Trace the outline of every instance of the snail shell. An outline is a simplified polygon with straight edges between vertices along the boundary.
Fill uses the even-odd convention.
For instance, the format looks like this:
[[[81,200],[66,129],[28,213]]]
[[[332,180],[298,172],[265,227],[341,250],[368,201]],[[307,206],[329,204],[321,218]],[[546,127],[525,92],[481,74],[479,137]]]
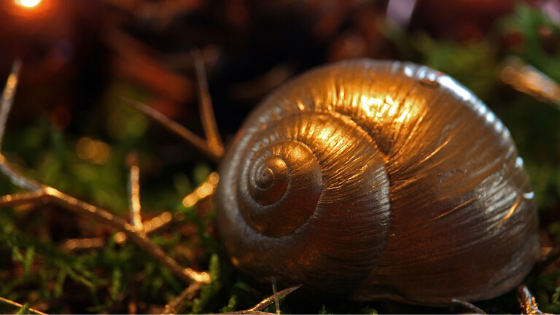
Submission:
[[[539,256],[538,218],[529,181],[508,130],[480,100],[450,77],[429,68],[409,63],[356,60],[322,67],[309,72],[283,86],[270,96],[250,115],[231,145],[220,168],[221,178],[217,193],[218,224],[224,243],[234,265],[244,272],[266,282],[273,276],[285,284],[302,284],[314,290],[347,295],[352,299],[365,300],[384,298],[429,305],[448,305],[453,298],[471,301],[488,299],[506,292],[521,282]]]

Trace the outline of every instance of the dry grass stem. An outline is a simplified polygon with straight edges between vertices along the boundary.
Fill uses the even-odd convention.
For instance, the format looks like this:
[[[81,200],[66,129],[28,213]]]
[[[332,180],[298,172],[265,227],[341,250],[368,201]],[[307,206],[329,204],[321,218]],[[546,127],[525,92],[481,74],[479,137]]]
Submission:
[[[13,301],[0,297],[0,302],[2,302],[6,304],[12,305],[20,308],[24,306],[23,305]],[[28,308],[30,312],[37,314],[47,315],[47,314],[37,310],[30,307]]]
[[[84,215],[95,218],[117,230],[124,232],[128,238],[132,239],[136,244],[165,266],[179,278],[188,283],[208,283],[210,279],[208,272],[197,272],[190,268],[183,267],[154,243],[141,231],[139,232],[135,226],[130,224],[125,220],[119,217],[115,216],[107,210],[94,206],[63,193],[52,187],[41,184],[19,173],[7,160],[4,155],[0,154],[0,171],[6,176],[16,185],[31,192],[5,196],[0,199],[0,206],[9,206],[23,203],[43,201],[48,201],[63,207],[80,215]],[[0,113],[0,117],[7,117],[0,121],[0,144],[4,134],[7,118],[15,92],[17,85],[17,77],[20,66],[17,60],[13,67],[2,97]],[[139,214],[139,202],[138,204],[138,216]]]

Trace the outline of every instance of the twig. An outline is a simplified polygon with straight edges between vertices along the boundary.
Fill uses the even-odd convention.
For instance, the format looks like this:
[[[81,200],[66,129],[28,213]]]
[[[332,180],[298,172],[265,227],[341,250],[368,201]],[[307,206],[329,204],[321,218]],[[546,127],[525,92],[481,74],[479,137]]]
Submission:
[[[198,50],[195,50],[191,53],[195,62],[195,70],[196,70],[199,104],[202,122],[208,144],[212,151],[216,152],[217,155],[222,156],[224,153],[224,148],[220,138],[213,110],[212,103],[207,84],[207,79],[202,58]]]
[[[4,135],[7,121],[13,102],[14,97],[16,92],[20,68],[21,70],[21,61],[18,59],[13,63],[11,71],[5,86],[0,104],[0,151]],[[41,185],[33,181],[28,179],[9,165],[4,156],[0,153],[0,170],[9,177],[14,184],[27,190],[36,191],[40,189]]]
[[[19,193],[0,197],[0,207],[7,207],[24,203],[31,203],[41,201],[45,201],[46,194],[42,191],[38,190],[39,191]]]
[[[191,207],[195,205],[199,200],[212,196],[214,193],[219,181],[219,176],[217,172],[214,172],[209,175],[205,181],[201,184],[191,193],[185,197],[182,201],[183,206],[187,207]]]
[[[227,313],[222,313],[225,314],[263,314],[272,315],[277,313],[273,313],[261,311],[250,310],[247,310],[243,311]]]
[[[263,308],[264,309],[274,302],[275,298],[280,298],[286,296],[301,287],[303,285],[299,285],[297,286],[291,287],[278,292],[277,294],[273,294],[273,295],[263,300],[251,308],[246,310],[228,313],[229,314],[271,314],[266,312],[262,312]]]
[[[158,229],[162,228],[168,224],[173,220],[173,216],[170,212],[166,211],[159,215],[149,220],[143,222],[144,228],[145,233],[148,234],[158,230]]]
[[[4,155],[0,153],[0,171],[8,177],[14,185],[15,185],[29,191],[34,192],[40,191],[42,186],[41,184],[33,180],[26,177],[14,168],[7,160]],[[0,130],[3,131],[3,126],[0,126]]]
[[[277,292],[276,278],[275,277],[271,277],[272,286],[273,292],[274,302],[276,310],[276,314],[280,314],[279,298]]]
[[[76,213],[93,217],[114,228],[123,232],[139,246],[146,251],[153,257],[173,272],[179,278],[188,283],[193,283],[197,282],[208,283],[210,279],[208,272],[197,272],[189,268],[183,268],[172,258],[165,253],[161,248],[154,243],[143,233],[137,233],[136,228],[123,219],[115,216],[106,210],[94,206],[63,193],[52,187],[38,183],[28,178],[16,171],[2,154],[0,154],[0,171],[9,178],[15,185],[32,192],[25,194],[18,194],[9,196],[5,196],[0,199],[0,206],[12,205],[25,202],[36,201],[43,198],[46,201],[50,201]],[[13,94],[17,85],[17,79],[12,79],[11,84],[9,79],[2,97],[2,107],[0,110],[0,117],[7,117],[10,109],[11,101],[7,101],[13,98]],[[12,73],[10,78],[17,78],[17,72],[19,68],[16,61],[16,65],[12,69]],[[0,126],[0,144],[5,130],[5,120]]]
[[[1,149],[2,140],[4,135],[5,127],[10,110],[15,96],[19,75],[21,67],[21,60],[17,59],[13,64],[10,74],[8,78],[2,95],[2,99],[0,105],[0,147]]]
[[[197,272],[189,268],[182,268],[175,260],[168,256],[165,252],[142,233],[138,233],[134,227],[122,218],[115,216],[106,210],[91,205],[61,192],[49,186],[42,185],[38,190],[28,193],[23,193],[12,195],[4,196],[0,198],[0,206],[9,206],[17,204],[32,202],[40,200],[50,201],[78,214],[85,215],[93,217],[114,228],[123,232],[138,245],[167,267],[177,276],[188,283],[197,282],[201,282],[205,283],[209,282],[209,276],[207,272]],[[11,168],[4,159],[3,166]],[[2,172],[9,177],[10,173],[3,172],[4,168],[1,168]]]
[[[462,306],[478,314],[487,314],[486,312],[474,305],[466,301],[457,299],[452,299],[452,303],[454,303]]]
[[[75,238],[71,239],[67,239],[61,246],[62,249],[67,251],[84,250],[102,248],[106,245],[105,238],[99,237],[93,238],[83,238],[77,239]]]
[[[82,215],[88,215],[100,220],[106,224],[114,228],[123,232],[140,247],[145,250],[157,260],[172,271],[175,275],[188,283],[198,282],[209,283],[209,276],[207,272],[197,272],[189,268],[184,268],[177,263],[174,259],[169,256],[158,246],[142,233],[138,233],[134,227],[125,220],[119,217],[113,215],[107,211],[84,202],[61,192],[51,187],[45,186],[43,187],[50,201]]]
[[[558,109],[560,109],[560,85],[548,76],[531,66],[524,63],[518,58],[509,58],[506,64],[502,69],[500,75],[501,80],[521,92],[534,97],[541,101],[547,102],[554,105]]]
[[[159,112],[144,104],[125,98],[120,98],[138,110],[142,112],[175,134],[213,160],[218,161],[224,153],[222,152],[215,152],[205,140],[190,131],[176,122]]]
[[[195,65],[197,80],[200,113],[206,139],[203,139],[166,116],[146,105],[125,98],[121,98],[126,102],[151,118],[158,122],[173,133],[174,133],[216,162],[219,161],[224,154],[224,149],[223,144],[220,138],[212,106],[210,95],[208,91],[207,80],[202,59],[198,50],[195,50],[192,54]]]
[[[549,314],[540,311],[534,297],[526,286],[520,285],[517,289],[517,299],[524,314]]]
[[[129,169],[129,173],[128,188],[130,208],[131,218],[131,224],[135,227],[137,231],[144,233],[144,229],[140,212],[141,210],[139,193],[140,189],[139,182],[139,169],[137,157],[136,153],[130,153],[127,157],[127,164]]]
[[[0,297],[0,301],[5,303],[11,305],[18,307],[23,307],[23,305],[13,301],[6,299],[2,297]],[[30,307],[29,306],[29,311],[30,311],[37,314],[48,315],[48,314],[42,312],[37,310]]]
[[[173,300],[166,305],[164,309],[162,314],[177,314],[181,313],[185,310],[187,301],[190,301],[202,286],[202,283],[194,283],[189,286],[178,296]]]

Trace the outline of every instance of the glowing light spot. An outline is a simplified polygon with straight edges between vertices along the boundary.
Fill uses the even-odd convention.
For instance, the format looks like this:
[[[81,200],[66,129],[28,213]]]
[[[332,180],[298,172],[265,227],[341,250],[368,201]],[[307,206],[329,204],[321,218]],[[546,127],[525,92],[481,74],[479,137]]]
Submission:
[[[199,199],[200,199],[204,198],[212,193],[213,189],[212,185],[208,183],[204,183],[196,190],[196,194]]]
[[[123,232],[118,232],[113,236],[113,240],[117,243],[121,245],[123,245],[126,241],[127,237],[125,233]]]
[[[500,133],[501,132],[502,132],[504,127],[502,123],[498,120],[497,122],[496,120],[495,126],[495,130]]]
[[[521,201],[520,199],[521,196],[518,195],[518,197],[515,202],[513,206],[511,207],[509,211],[504,217],[500,223],[500,225],[502,224],[510,218],[515,212],[519,206]]]
[[[208,182],[213,185],[216,187],[219,181],[219,177],[218,173],[214,172],[215,173],[211,173],[209,176]]]
[[[94,140],[88,137],[83,137],[78,140],[76,147],[76,152],[79,158],[83,160],[90,160],[97,164],[104,164],[108,162],[111,156],[111,147],[104,142],[98,140]]]
[[[517,157],[515,166],[518,168],[523,166],[523,159],[521,157]]]
[[[408,66],[405,66],[404,70],[404,74],[409,77],[412,77],[414,75],[414,71],[413,71],[412,67],[407,65]]]
[[[198,273],[189,268],[186,268],[184,271],[185,274],[190,277],[194,279],[199,282],[205,283],[209,283],[210,281],[210,275],[206,272],[204,272]]]
[[[170,212],[164,212],[161,216],[161,220],[165,223],[170,222],[172,220],[172,216]]]
[[[362,109],[367,116],[371,117],[372,113],[371,112],[370,106],[371,108],[370,101],[372,99],[365,97],[367,96],[362,96],[361,99],[361,105]]]
[[[42,0],[15,0],[15,3],[20,6],[22,7],[29,8],[33,8],[37,6],[41,3]]]
[[[152,222],[145,222],[147,223],[143,224],[144,229],[147,230],[151,230],[152,228]]]
[[[111,156],[111,147],[107,144],[101,141],[95,141],[95,154],[93,158],[92,159],[93,162],[97,164],[106,164],[109,160]]]
[[[188,196],[184,198],[182,202],[184,207],[188,207],[187,208],[194,206],[198,200],[197,196],[195,195],[188,195]]]
[[[239,260],[237,258],[233,257],[231,259],[233,265],[237,267],[239,266]]]
[[[392,106],[394,106],[394,100],[391,96],[387,96],[385,100],[386,103]]]
[[[465,100],[469,100],[472,96],[472,94],[471,93],[448,76],[441,76],[439,79],[439,83],[443,86],[447,87],[455,92]]]
[[[493,113],[489,112],[486,115],[486,121],[490,123],[493,123],[495,120],[495,115]]]
[[[412,116],[412,112],[410,108],[405,108],[407,109],[404,109],[400,116],[395,119],[396,122],[403,123],[406,119],[411,117]]]
[[[79,245],[79,241],[76,239],[71,239],[66,242],[66,247],[71,250],[74,249]]]
[[[396,114],[397,110],[397,106],[391,106],[388,112],[389,117],[390,116],[394,116]]]
[[[200,200],[209,196],[213,194],[216,188],[219,181],[219,175],[215,172],[210,174],[208,178],[198,187],[190,194],[185,197],[182,202],[184,206],[188,208],[193,206]]]
[[[94,141],[91,138],[87,137],[83,137],[78,140],[76,147],[76,152],[79,158],[83,160],[88,160],[93,158],[95,154],[95,150],[96,150]]]
[[[323,129],[322,127],[318,135],[318,139],[319,138],[326,141],[331,139],[333,137],[334,129],[332,126],[325,125]]]

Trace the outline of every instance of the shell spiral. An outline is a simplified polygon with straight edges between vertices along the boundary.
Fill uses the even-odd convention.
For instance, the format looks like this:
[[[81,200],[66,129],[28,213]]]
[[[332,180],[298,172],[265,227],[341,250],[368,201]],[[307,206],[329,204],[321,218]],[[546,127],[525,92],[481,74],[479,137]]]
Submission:
[[[221,178],[216,195],[219,229],[233,264],[246,273],[266,281],[272,276],[287,284],[304,284],[319,291],[343,294],[362,300],[385,298],[430,305],[446,305],[454,298],[473,301],[491,298],[513,288],[529,271],[539,254],[536,208],[529,181],[508,131],[485,105],[450,77],[425,67],[407,63],[358,60],[318,68],[286,84],[270,96],[251,114],[234,140],[220,167]]]

